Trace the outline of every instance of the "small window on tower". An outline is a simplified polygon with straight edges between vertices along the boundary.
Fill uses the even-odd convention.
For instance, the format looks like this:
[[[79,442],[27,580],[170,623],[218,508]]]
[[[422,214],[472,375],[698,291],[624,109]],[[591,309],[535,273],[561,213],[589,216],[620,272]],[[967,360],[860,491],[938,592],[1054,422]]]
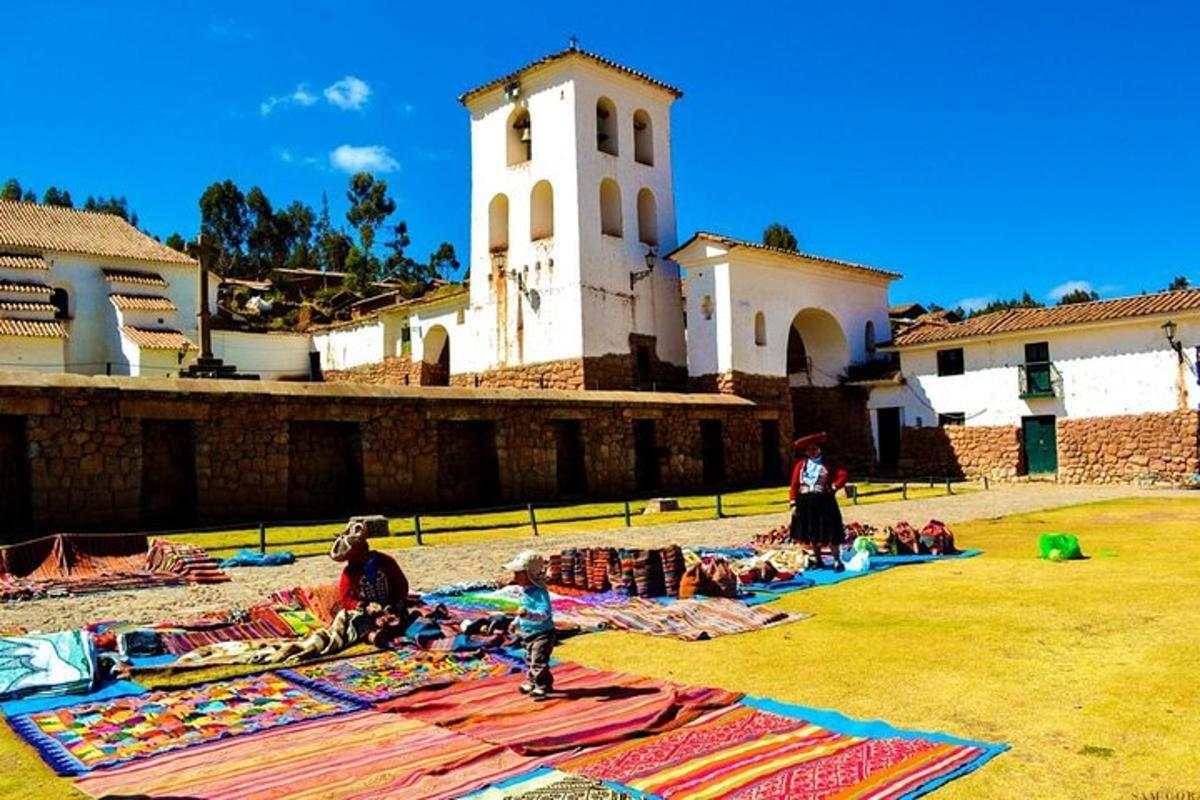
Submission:
[[[597,135],[597,147],[599,151],[612,155],[618,155],[618,138],[616,122],[616,109],[614,104],[608,97],[602,97],[597,101],[596,113]]]
[[[634,146],[634,157],[637,162],[646,165],[653,166],[654,162],[653,145],[653,131],[651,118],[645,110],[637,110],[633,116]]]
[[[527,109],[518,107],[509,115],[507,135],[507,164],[511,166],[529,161],[532,157],[532,134],[531,119]]]

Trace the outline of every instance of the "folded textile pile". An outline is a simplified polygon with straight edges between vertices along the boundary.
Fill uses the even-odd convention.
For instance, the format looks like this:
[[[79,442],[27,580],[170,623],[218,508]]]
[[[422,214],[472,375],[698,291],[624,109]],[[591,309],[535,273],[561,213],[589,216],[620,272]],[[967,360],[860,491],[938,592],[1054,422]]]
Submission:
[[[337,584],[320,584],[307,587],[299,587],[273,592],[267,599],[276,606],[283,606],[311,612],[317,619],[326,624],[330,623],[341,608],[341,602]]]
[[[203,548],[187,543],[179,543],[155,538],[150,544],[146,560],[148,569],[155,572],[176,574],[184,578],[190,583],[203,584],[227,582],[231,579],[221,568],[218,559],[209,555]]]
[[[625,604],[608,606],[581,606],[560,615],[583,627],[602,627],[617,630],[696,641],[761,629],[781,623],[805,619],[809,615],[785,613],[767,606],[749,606],[737,600],[719,597],[683,599],[668,604],[641,598],[630,598]]]
[[[30,634],[0,638],[0,699],[35,696],[84,693],[90,689],[94,680],[96,656],[90,635],[82,631],[76,630],[42,634]]]
[[[953,533],[940,521],[930,520],[922,530],[918,531],[909,523],[902,521],[888,529],[892,535],[894,546],[894,553],[900,555],[916,555],[921,554],[944,555],[953,554],[958,552],[955,546]]]
[[[631,596],[650,597],[677,596],[685,567],[683,552],[677,544],[663,548],[651,549],[621,549],[611,547],[568,549],[550,556],[547,576],[549,585],[554,591],[564,594],[587,592],[596,593],[617,590]]]
[[[787,544],[793,544],[789,525],[781,525],[773,528],[764,533],[755,535],[752,543],[756,546],[765,546],[769,547]]]

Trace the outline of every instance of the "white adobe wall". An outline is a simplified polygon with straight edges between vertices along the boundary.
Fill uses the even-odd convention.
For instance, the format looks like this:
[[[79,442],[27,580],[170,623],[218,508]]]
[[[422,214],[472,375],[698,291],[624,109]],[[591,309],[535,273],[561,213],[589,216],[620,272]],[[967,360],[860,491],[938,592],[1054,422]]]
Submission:
[[[323,370],[342,370],[365,364],[381,362],[385,355],[384,328],[383,324],[377,317],[360,323],[317,332],[312,335],[312,346],[320,355],[321,366]]]
[[[0,371],[17,370],[51,373],[59,373],[64,371],[64,357],[65,353],[64,340],[56,338],[0,336]]]
[[[1178,359],[1168,347],[1161,330],[1162,317],[1086,328],[1066,328],[963,344],[965,373],[959,376],[937,376],[936,350],[960,346],[950,341],[937,348],[906,349],[901,352],[901,365],[909,386],[892,386],[873,389],[868,403],[872,409],[899,405],[904,426],[936,425],[938,413],[965,413],[967,425],[994,426],[1019,426],[1023,416],[1052,414],[1064,418],[1086,418],[1175,411],[1178,407]],[[1023,364],[1025,343],[1048,341],[1051,360],[1062,375],[1063,397],[1020,399],[1017,364]],[[1194,362],[1196,345],[1200,344],[1200,319],[1177,319],[1179,340],[1186,345],[1185,355]],[[1200,407],[1200,389],[1193,371],[1186,370],[1189,408]]]
[[[257,374],[264,380],[303,379],[310,377],[310,367],[309,354],[312,349],[312,340],[309,335],[298,333],[257,333],[218,330],[212,332],[212,347],[214,357],[222,359],[225,364],[235,365],[239,372]]]
[[[462,366],[463,361],[469,361],[469,354],[463,352],[469,347],[470,342],[466,320],[466,309],[464,304],[439,304],[429,307],[418,306],[409,317],[412,341],[412,361],[426,360],[433,362],[437,360],[437,354],[425,354],[425,340],[430,330],[437,326],[443,327],[447,334],[450,347],[450,373],[455,374],[473,371]]]
[[[728,272],[728,262],[721,262],[686,270],[686,315],[687,368],[690,376],[711,375],[729,371],[731,346],[731,332],[729,326],[730,315],[718,313],[721,308],[730,308]],[[706,301],[711,303],[711,314],[705,316],[704,307]]]

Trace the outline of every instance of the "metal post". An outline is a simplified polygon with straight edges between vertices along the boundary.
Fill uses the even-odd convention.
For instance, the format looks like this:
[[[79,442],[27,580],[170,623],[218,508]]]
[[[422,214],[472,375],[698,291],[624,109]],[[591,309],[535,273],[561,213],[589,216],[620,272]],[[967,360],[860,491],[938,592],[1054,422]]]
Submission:
[[[416,539],[418,545],[423,545],[422,531],[421,527],[420,516],[419,514],[414,514],[414,531]]]
[[[259,528],[259,551],[262,555],[266,553],[266,524],[260,521]]]
[[[983,487],[985,491],[989,489],[989,480],[987,475],[984,475],[982,479],[983,481]]]
[[[935,484],[935,477],[931,475],[929,479],[929,488],[934,488]]]
[[[722,500],[722,496],[718,493],[715,498],[715,510],[716,518],[720,519],[724,517],[723,511]]]
[[[902,482],[902,500],[908,500],[908,484],[907,480]]]
[[[528,511],[532,532],[535,537],[539,535],[538,526],[533,503],[528,503]]]
[[[947,477],[946,480],[946,491],[947,495],[953,494],[953,491],[951,482],[951,478]]]
[[[851,484],[849,488],[853,506],[859,504],[858,489],[857,485]]]
[[[625,499],[624,504],[624,515],[625,527],[631,527],[631,511],[629,501]]]

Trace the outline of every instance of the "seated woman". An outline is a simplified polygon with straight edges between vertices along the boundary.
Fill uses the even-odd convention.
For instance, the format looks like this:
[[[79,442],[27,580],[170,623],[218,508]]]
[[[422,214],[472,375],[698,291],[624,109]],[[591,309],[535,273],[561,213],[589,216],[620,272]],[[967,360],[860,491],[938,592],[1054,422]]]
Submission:
[[[798,459],[793,469],[790,492],[790,503],[792,508],[791,539],[808,545],[812,549],[816,569],[824,568],[821,553],[822,547],[828,547],[832,550],[835,572],[843,571],[839,550],[844,538],[844,525],[835,494],[848,482],[848,474],[843,468],[826,466],[821,447],[828,436],[823,432],[802,437],[794,442],[794,449],[804,453],[804,457]]]
[[[382,552],[371,550],[367,541],[368,535],[365,525],[356,521],[337,537],[330,551],[330,557],[335,561],[345,563],[339,583],[339,594],[342,608],[364,612],[363,633],[368,641],[382,645],[402,634],[407,623],[407,605],[409,586],[406,576],[393,558]]]

